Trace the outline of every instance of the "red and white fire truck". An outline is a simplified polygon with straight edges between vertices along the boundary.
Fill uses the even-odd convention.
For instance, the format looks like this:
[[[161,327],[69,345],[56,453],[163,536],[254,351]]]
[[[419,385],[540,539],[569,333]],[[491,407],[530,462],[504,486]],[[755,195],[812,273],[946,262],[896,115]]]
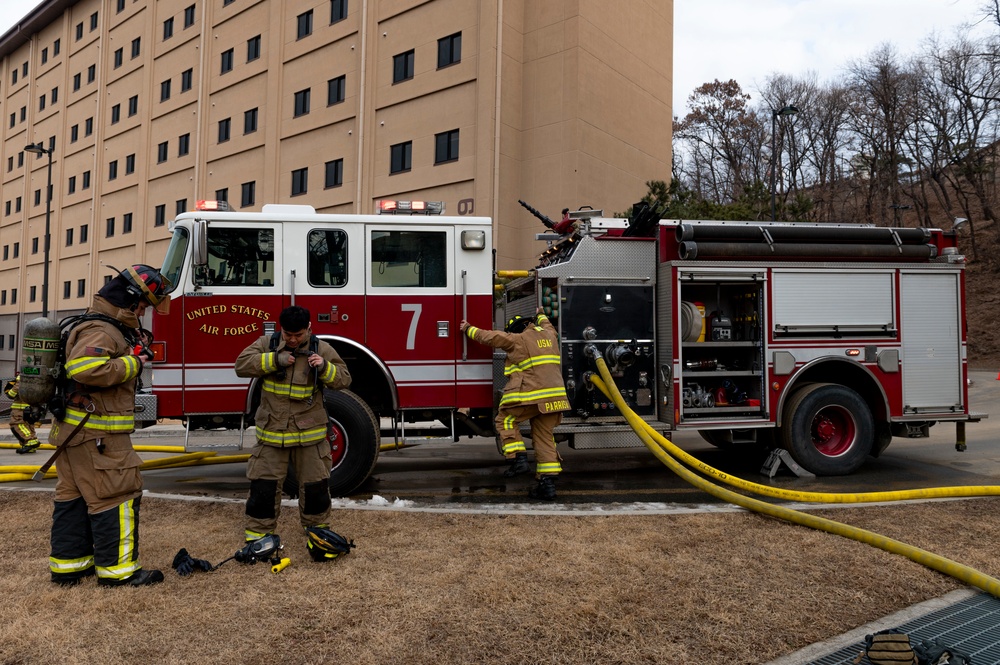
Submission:
[[[333,345],[351,368],[352,389],[326,395],[334,457],[330,491],[337,496],[355,491],[373,471],[383,431],[397,439],[424,433],[416,424],[432,422],[453,441],[464,435],[491,436],[495,395],[503,388],[502,358],[460,335],[458,321],[497,322],[544,307],[559,330],[564,376],[572,408],[555,434],[575,449],[641,446],[615,408],[587,379],[594,368],[584,349],[591,345],[604,357],[629,405],[659,431],[694,430],[720,448],[753,441],[786,450],[806,470],[823,475],[848,474],[885,449],[893,436],[919,437],[938,421],[955,421],[958,445],[964,443],[964,422],[979,419],[968,408],[963,258],[957,254],[955,232],[851,225],[659,220],[647,209],[627,220],[603,218],[598,210],[573,213],[578,226],[570,235],[539,234],[549,244],[528,276],[513,279],[496,292],[490,219],[466,216],[317,214],[311,206],[266,205],[259,214],[203,210],[181,214],[169,225],[173,236],[161,270],[172,282],[170,313],[153,315],[156,361],[143,418],[181,418],[189,428],[245,428],[251,425],[260,387],[232,371],[236,355],[257,337],[273,332],[280,309],[295,303],[313,312],[313,332]],[[430,204],[381,202],[380,207],[435,212]]]

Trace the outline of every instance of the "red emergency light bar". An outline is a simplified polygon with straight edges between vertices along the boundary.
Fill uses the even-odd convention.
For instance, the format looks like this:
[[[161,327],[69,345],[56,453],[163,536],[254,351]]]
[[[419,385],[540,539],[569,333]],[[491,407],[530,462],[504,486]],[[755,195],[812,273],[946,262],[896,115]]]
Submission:
[[[195,210],[200,211],[230,211],[231,209],[227,201],[215,200],[198,200],[196,203]]]
[[[379,214],[442,214],[444,210],[444,203],[440,201],[408,201],[386,200],[377,200],[377,209]]]

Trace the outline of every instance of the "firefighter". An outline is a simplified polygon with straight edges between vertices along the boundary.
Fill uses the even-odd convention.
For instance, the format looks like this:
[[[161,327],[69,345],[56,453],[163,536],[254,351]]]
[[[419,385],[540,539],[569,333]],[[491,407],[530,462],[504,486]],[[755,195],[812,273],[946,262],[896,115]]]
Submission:
[[[561,423],[562,412],[570,409],[562,375],[558,341],[555,329],[540,307],[533,319],[515,316],[509,320],[504,332],[481,330],[462,320],[459,329],[471,339],[481,344],[506,351],[505,374],[508,378],[500,403],[495,423],[504,455],[511,463],[504,476],[511,477],[531,471],[519,427],[522,422],[530,420],[532,442],[535,450],[537,484],[528,491],[531,498],[550,501],[556,498],[555,479],[562,470],[552,431]]]
[[[34,422],[35,418],[33,411],[29,409],[29,405],[18,400],[20,378],[18,374],[13,380],[8,382],[5,387],[5,393],[12,401],[9,425],[14,436],[21,445],[16,451],[18,454],[33,453],[41,446],[34,429],[38,423]],[[26,411],[28,415],[27,421],[25,417]]]
[[[311,335],[310,311],[302,307],[290,306],[279,314],[280,333],[262,336],[240,353],[235,364],[236,374],[241,377],[262,377],[260,405],[255,414],[257,443],[251,453],[247,469],[250,488],[245,510],[245,550],[251,553],[255,541],[274,535],[280,510],[281,490],[290,463],[294,464],[299,484],[299,521],[306,532],[307,548],[314,561],[328,561],[337,557],[341,549],[332,540],[334,533],[329,530],[331,511],[329,480],[332,462],[331,447],[327,444],[328,420],[323,397],[323,388],[344,389],[350,385],[351,379],[347,366],[331,345]]]
[[[134,402],[137,379],[151,354],[141,341],[140,320],[149,305],[166,305],[165,293],[166,281],[157,269],[137,264],[120,273],[104,285],[94,297],[90,309],[69,329],[65,345],[65,372],[68,383],[65,389],[65,413],[54,419],[49,443],[66,445],[57,465],[57,482],[51,534],[50,568],[53,581],[67,586],[96,573],[99,586],[144,586],[161,582],[165,578],[159,570],[143,569],[139,561],[139,517],[142,488],[141,459],[132,447],[130,434],[134,429]]]

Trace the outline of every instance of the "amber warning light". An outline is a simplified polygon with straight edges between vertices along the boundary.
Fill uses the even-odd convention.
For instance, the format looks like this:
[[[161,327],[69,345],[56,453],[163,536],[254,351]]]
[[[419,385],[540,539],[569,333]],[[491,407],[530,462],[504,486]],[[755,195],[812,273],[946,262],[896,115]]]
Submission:
[[[152,351],[153,355],[152,362],[157,363],[165,362],[165,357],[166,353],[165,346],[165,342],[159,341],[154,341],[149,346],[150,351]]]
[[[849,349],[846,351],[846,355],[851,357],[855,357],[860,355],[860,349]]]

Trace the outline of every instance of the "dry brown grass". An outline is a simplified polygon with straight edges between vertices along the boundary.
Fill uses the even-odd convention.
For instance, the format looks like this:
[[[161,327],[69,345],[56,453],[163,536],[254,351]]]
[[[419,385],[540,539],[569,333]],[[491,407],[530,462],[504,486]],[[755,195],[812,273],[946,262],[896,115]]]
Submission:
[[[959,587],[958,582],[904,559],[849,540],[747,513],[676,516],[487,516],[339,510],[333,528],[359,542],[355,554],[327,565],[309,562],[293,510],[285,509],[281,525],[292,566],[276,576],[264,565],[246,567],[232,561],[213,573],[179,577],[168,565],[182,545],[196,557],[219,562],[239,547],[242,505],[231,503],[196,503],[145,498],[142,509],[142,561],[146,567],[163,567],[167,581],[146,589],[98,589],[92,579],[74,588],[58,588],[48,582],[47,561],[51,494],[0,490],[0,517],[14,545],[3,550],[0,663],[355,663],[760,663]],[[888,535],[956,559],[997,577],[1000,573],[996,552],[1000,522],[1000,500],[982,500],[822,511],[827,516]]]

